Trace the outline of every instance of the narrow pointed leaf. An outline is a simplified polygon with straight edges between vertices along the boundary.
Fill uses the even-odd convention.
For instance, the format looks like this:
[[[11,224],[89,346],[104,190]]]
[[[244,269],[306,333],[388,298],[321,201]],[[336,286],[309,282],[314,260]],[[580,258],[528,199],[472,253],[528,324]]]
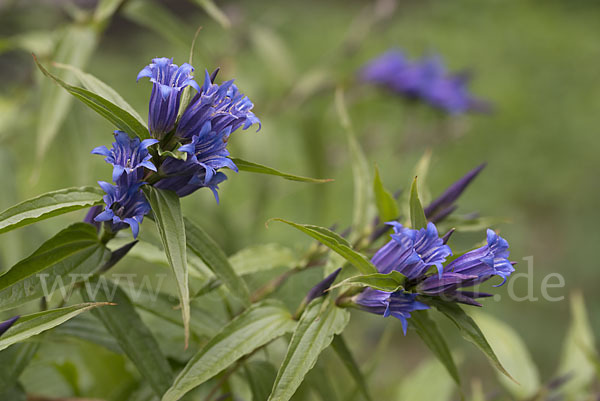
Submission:
[[[323,244],[341,256],[358,269],[363,274],[370,274],[377,273],[377,270],[373,264],[363,255],[354,250],[347,240],[332,231],[322,227],[303,224],[299,224],[289,221],[283,219],[275,218],[274,221],[279,221],[287,224],[305,233]]]
[[[336,353],[348,370],[356,383],[359,390],[368,401],[372,401],[366,380],[351,352],[341,334],[335,336],[332,342],[332,347]]]
[[[159,345],[136,311],[131,301],[127,295],[119,286],[103,277],[94,277],[87,282],[80,292],[84,300],[88,302],[112,302],[117,304],[111,308],[94,310],[93,314],[100,320],[115,339],[123,351],[129,358],[147,382],[154,390],[157,395],[161,396],[169,387],[172,381],[173,375],[171,368],[167,360],[160,350]]]
[[[133,116],[128,112],[101,96],[82,88],[68,84],[56,76],[52,74],[34,57],[35,62],[44,75],[50,78],[72,95],[112,123],[121,130],[131,135],[136,135],[143,139],[150,138],[148,129]]]
[[[436,323],[430,319],[426,310],[422,310],[412,312],[409,321],[416,329],[417,333],[439,361],[443,364],[450,375],[457,384],[460,385],[460,377],[456,365],[443,335],[439,330]]]
[[[7,272],[0,276],[0,310],[10,309],[43,296],[49,296],[52,292],[72,285],[84,279],[99,269],[110,258],[110,251],[98,240],[95,228],[91,225],[84,223],[76,223],[63,230],[47,241],[31,255],[14,266]]]
[[[240,358],[286,333],[292,331],[296,325],[287,309],[279,301],[269,300],[252,306],[232,321],[218,334],[205,345],[188,363],[175,380],[172,386],[163,396],[162,401],[177,401],[189,391],[210,379],[234,363]]]
[[[58,68],[64,69],[72,72],[81,83],[85,89],[98,95],[103,97],[103,98],[119,107],[130,114],[143,125],[145,125],[144,120],[130,104],[114,89],[96,77],[79,69],[74,66],[55,63],[54,65]]]
[[[419,197],[417,185],[417,177],[415,177],[411,186],[409,202],[410,207],[411,229],[419,229],[427,227],[427,220]]]
[[[484,353],[491,363],[504,375],[514,382],[512,377],[502,365],[476,322],[468,315],[464,311],[460,306],[454,303],[444,302],[435,302],[436,308],[452,321],[459,329],[463,337],[467,340],[471,342]]]
[[[396,201],[390,192],[385,188],[381,179],[378,167],[376,165],[375,172],[375,176],[373,184],[373,190],[375,198],[375,203],[377,207],[380,221],[383,222],[387,222],[395,220],[399,217],[400,213]]]
[[[164,250],[175,277],[181,306],[181,310],[184,327],[185,337],[185,348],[187,348],[189,340],[190,308],[190,300],[188,282],[188,272],[186,248],[186,232],[181,209],[179,197],[174,192],[155,188],[146,184],[143,188],[145,194],[151,206],[155,219],[156,225],[160,235]]]
[[[93,308],[109,305],[108,303],[85,303],[67,307],[40,312],[28,315],[21,316],[19,320],[0,338],[0,351],[14,344],[25,340],[57,326],[82,313]]]
[[[280,368],[268,401],[288,401],[294,394],[302,382],[306,374],[313,368],[322,351],[330,345],[335,335],[341,333],[349,322],[349,312],[338,307],[327,298],[318,298],[311,302],[303,314],[293,335],[288,348],[286,356]]]
[[[217,243],[199,226],[186,218],[185,223],[187,245],[191,251],[204,261],[213,272],[229,289],[232,295],[242,301],[245,305],[249,305],[250,301],[249,291],[245,283],[237,274],[229,262],[228,258]]]
[[[236,165],[240,171],[243,171],[261,174],[272,175],[281,177],[287,180],[311,183],[324,183],[334,181],[331,179],[319,179],[300,176],[282,172],[277,170],[270,167],[247,161],[243,160],[239,158],[231,158]]]
[[[100,204],[102,203],[103,191],[98,187],[78,187],[68,188],[50,192],[22,202],[0,213],[0,233],[2,233],[39,221],[62,214]]]
[[[393,271],[387,274],[377,273],[354,276],[344,280],[329,289],[331,289],[345,286],[362,287],[370,287],[379,290],[389,292],[393,292],[397,291],[403,287],[406,279],[406,277],[397,271]]]

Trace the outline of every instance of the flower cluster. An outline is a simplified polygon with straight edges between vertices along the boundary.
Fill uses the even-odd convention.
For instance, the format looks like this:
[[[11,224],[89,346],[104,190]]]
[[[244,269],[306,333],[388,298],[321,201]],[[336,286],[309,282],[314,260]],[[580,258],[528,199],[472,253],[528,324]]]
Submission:
[[[105,161],[113,165],[113,183],[98,182],[106,193],[104,200],[106,205],[104,211],[87,219],[97,222],[108,221],[113,233],[130,225],[135,238],[143,217],[152,210],[141,189],[143,184],[150,184],[158,188],[175,191],[179,197],[188,195],[200,188],[207,187],[213,191],[218,202],[217,188],[219,184],[227,178],[221,169],[226,167],[237,172],[237,167],[228,156],[227,145],[230,134],[239,128],[246,129],[255,124],[260,124],[259,120],[252,112],[253,105],[230,80],[220,85],[214,83],[216,72],[210,75],[206,71],[204,83],[201,88],[192,75],[194,68],[187,63],[177,66],[170,58],[156,58],[138,74],[137,80],[146,76],[153,83],[149,106],[148,127],[151,138],[144,140],[121,131],[115,131],[115,141],[111,150],[104,146],[94,149],[92,153],[105,156]],[[183,91],[188,87],[194,88],[196,93],[184,110],[180,110]]]
[[[485,111],[488,107],[487,103],[473,97],[468,91],[467,87],[469,80],[468,75],[463,73],[455,74],[449,74],[446,70],[440,57],[436,56],[427,57],[416,61],[408,60],[400,50],[390,50],[367,64],[361,71],[361,77],[363,81],[378,85],[411,99],[420,99],[434,107],[445,111],[451,114],[460,114],[469,111]]]
[[[412,311],[427,309],[426,297],[441,297],[447,301],[453,301],[478,306],[482,306],[474,299],[492,295],[461,289],[479,284],[495,276],[503,277],[502,285],[514,270],[513,265],[508,259],[508,242],[491,230],[487,229],[487,244],[477,249],[465,253],[443,266],[448,257],[452,256],[452,251],[446,243],[449,236],[439,237],[436,225],[430,222],[426,227],[418,230],[407,228],[396,222],[392,222],[393,233],[390,241],[377,251],[372,260],[379,272],[385,274],[396,270],[407,278],[403,289],[392,293],[368,288],[356,297],[355,302],[363,309],[369,312],[386,316],[391,315],[401,320],[405,334],[407,327],[407,321]],[[437,272],[429,272],[434,265]]]

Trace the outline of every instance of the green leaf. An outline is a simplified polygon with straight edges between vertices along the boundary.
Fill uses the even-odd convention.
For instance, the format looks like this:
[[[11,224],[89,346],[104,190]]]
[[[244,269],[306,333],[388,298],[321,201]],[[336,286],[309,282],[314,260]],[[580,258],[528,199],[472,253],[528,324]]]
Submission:
[[[427,228],[427,220],[422,206],[419,198],[417,184],[417,177],[415,177],[411,186],[410,193],[410,197],[409,202],[410,208],[411,228],[416,229]]]
[[[344,280],[336,285],[330,288],[330,290],[336,288],[344,286],[361,287],[370,287],[380,291],[393,292],[397,291],[403,287],[406,279],[406,277],[397,271],[393,271],[387,274],[377,273],[354,276]]]
[[[80,81],[84,88],[102,97],[130,114],[143,125],[145,126],[144,120],[130,104],[114,89],[96,77],[73,66],[59,63],[54,63],[55,67],[67,70],[73,73],[76,78]],[[119,0],[120,3],[123,0]]]
[[[68,84],[54,75],[44,68],[34,56],[35,62],[42,73],[53,80],[71,94],[92,109],[112,123],[119,129],[131,135],[136,135],[142,139],[150,138],[148,129],[133,116],[130,113],[104,98],[96,94],[85,89]]]
[[[103,23],[107,20],[110,19],[117,10],[124,0],[102,0],[98,2],[98,4],[94,12],[94,21],[98,23]]]
[[[162,401],[174,401],[178,400],[191,390],[221,372],[240,358],[286,333],[292,331],[296,325],[287,309],[279,302],[268,300],[252,306],[232,321],[218,334],[205,345],[188,363],[175,380],[172,386],[163,396]]]
[[[360,238],[370,224],[373,217],[372,208],[372,203],[370,187],[371,179],[369,172],[369,166],[363,151],[356,139],[351,121],[346,106],[342,89],[338,87],[335,93],[335,100],[336,108],[342,127],[346,131],[351,159],[354,185],[353,208],[353,217],[351,237],[354,239]]]
[[[420,194],[421,199],[423,204],[427,204],[431,200],[430,194],[427,188],[427,180],[429,169],[431,162],[432,153],[431,149],[427,149],[417,163],[414,171],[414,175],[419,178]]]
[[[59,131],[71,107],[71,97],[49,81],[43,81],[41,87],[41,95],[39,122],[37,133],[37,156],[41,158],[47,150]],[[73,24],[65,29],[52,57],[53,61],[84,68],[98,44],[98,32],[90,26],[85,26]],[[60,81],[72,78],[72,73],[63,70],[56,79]]]
[[[0,310],[10,309],[43,296],[47,296],[56,290],[61,289],[62,295],[66,297],[67,291],[62,289],[83,280],[102,266],[110,258],[110,251],[98,240],[96,230],[92,225],[85,223],[76,223],[63,230],[47,241],[30,256],[14,265],[11,269],[0,277]]]
[[[400,214],[396,201],[390,192],[386,190],[381,179],[378,167],[376,165],[375,170],[375,175],[373,185],[373,190],[375,198],[375,202],[378,210],[380,222],[386,222],[396,220]]]
[[[362,373],[351,352],[341,334],[335,336],[332,343],[332,347],[338,356],[342,361],[352,376],[360,391],[368,401],[372,400],[369,392],[367,383]]]
[[[243,171],[261,174],[279,176],[287,180],[311,183],[324,183],[334,181],[331,179],[318,179],[294,175],[282,172],[266,166],[236,158],[231,158],[236,165],[240,171]]]
[[[213,0],[191,0],[204,9],[205,12],[222,26],[223,28],[227,29],[231,27],[231,23],[229,19],[215,4]]]
[[[580,292],[575,292],[570,296],[571,310],[571,319],[565,340],[563,346],[561,359],[559,364],[558,375],[564,375],[569,374],[571,376],[568,382],[561,388],[568,397],[568,399],[575,399],[580,394],[586,394],[586,390],[594,379],[595,371],[594,363],[589,358],[590,355],[598,355],[595,346],[594,332],[590,323],[583,296]]]
[[[3,394],[18,381],[20,375],[31,361],[39,348],[40,342],[25,342],[20,344],[16,344],[0,352],[0,395]]]
[[[411,369],[411,371],[408,375],[403,377],[398,389],[396,398],[393,400],[400,401],[428,400],[445,401],[451,400],[455,387],[452,379],[448,374],[443,365],[437,359],[431,359],[420,364],[415,368]]]
[[[65,336],[76,338],[99,345],[115,353],[122,354],[123,352],[119,345],[112,335],[108,332],[101,322],[91,314],[84,314],[67,322],[56,328],[50,333],[46,335],[45,339],[49,340],[64,341]]]
[[[506,373],[499,369],[504,375],[498,373],[498,378],[502,385],[517,399],[527,399],[536,394],[540,388],[540,377],[538,371],[526,346],[521,338],[513,328],[489,315],[478,312],[473,314],[477,323],[485,333],[492,347],[497,353],[499,361],[514,375],[515,379]]]
[[[340,334],[349,322],[349,312],[336,306],[327,298],[318,298],[310,303],[301,318],[289,344],[286,356],[280,368],[268,401],[287,401],[292,397],[302,382],[305,376],[313,367],[322,351],[330,345],[335,334]]]
[[[27,315],[21,316],[13,326],[0,337],[0,351],[14,344],[25,340],[57,326],[86,311],[94,308],[111,304],[105,303],[85,303],[67,307],[45,311]]]
[[[186,231],[183,219],[179,197],[172,191],[158,189],[148,185],[142,187],[151,206],[166,256],[172,269],[177,285],[178,294],[181,304],[181,309],[185,335],[185,348],[187,348],[189,341],[190,307],[190,300],[188,282],[188,272],[186,248]]]
[[[409,321],[416,329],[418,334],[440,362],[442,363],[454,381],[460,386],[460,377],[452,356],[450,352],[444,336],[439,330],[436,323],[430,319],[426,310],[420,310],[418,311],[411,312],[411,317]]]
[[[277,370],[269,361],[251,361],[243,365],[252,394],[253,400],[258,401],[267,399],[270,393],[277,374]]]
[[[186,218],[185,221],[187,244],[190,250],[204,261],[213,272],[229,289],[232,295],[236,297],[246,305],[250,305],[250,297],[248,289],[245,283],[236,273],[225,254],[220,247],[202,228]]]
[[[127,295],[119,286],[103,277],[92,277],[80,291],[83,299],[88,302],[113,302],[117,305],[108,309],[97,309],[92,312],[113,336],[121,348],[159,397],[170,387],[173,377],[173,373],[167,360],[161,352],[157,342],[136,311],[131,301]]]
[[[39,221],[62,214],[96,205],[102,203],[103,192],[100,188],[94,187],[74,187],[50,192],[22,202],[0,213],[0,233],[2,233]]]
[[[363,255],[355,251],[349,243],[343,238],[337,234],[326,228],[311,225],[299,224],[279,218],[275,218],[274,221],[279,221],[287,224],[305,233],[323,244],[341,256],[358,269],[362,274],[368,274],[377,273],[377,270],[373,264]]]
[[[519,386],[503,366],[494,352],[483,333],[474,320],[468,315],[464,311],[460,306],[454,303],[436,301],[434,304],[436,308],[451,320],[459,329],[463,337],[467,340],[471,342],[484,353],[491,363],[503,374],[512,381],[510,384]],[[495,330],[489,330],[490,334]]]
[[[148,0],[130,0],[124,6],[121,13],[130,20],[158,34],[176,45],[180,46],[186,49],[193,34],[187,28],[187,24],[179,18],[172,12],[170,7],[165,7],[159,2]]]
[[[248,247],[240,251],[229,257],[229,261],[235,271],[240,275],[245,275],[273,269],[280,267],[285,267],[292,268],[297,262],[296,256],[292,250],[279,244],[272,243],[270,244],[262,244]]]

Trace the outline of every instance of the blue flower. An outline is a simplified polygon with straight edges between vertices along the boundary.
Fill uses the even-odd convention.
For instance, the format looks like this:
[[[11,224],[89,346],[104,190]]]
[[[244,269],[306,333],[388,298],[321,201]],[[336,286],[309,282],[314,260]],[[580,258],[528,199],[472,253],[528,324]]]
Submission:
[[[410,99],[420,99],[439,109],[444,110],[451,114],[458,114],[473,110],[483,111],[488,108],[486,103],[473,97],[468,91],[467,85],[469,81],[466,74],[448,74],[440,57],[435,56],[416,61],[408,60],[400,50],[391,50],[371,61],[362,69],[361,76],[363,80],[389,89]]]
[[[219,85],[212,83],[210,75],[205,70],[205,80],[202,88],[192,100],[182,115],[177,127],[176,136],[180,138],[191,138],[203,131],[206,123],[210,122],[213,131],[220,133],[229,129],[229,134],[241,127],[245,130],[254,124],[259,124],[260,131],[260,120],[252,113],[253,104],[246,96],[241,93],[231,80]]]
[[[398,271],[404,275],[409,279],[415,279],[420,277],[426,273],[430,266],[436,266],[439,276],[443,271],[442,264],[448,256],[453,255],[451,249],[445,244],[443,239],[439,237],[437,229],[433,223],[428,223],[427,227],[417,230],[406,228],[400,224],[395,222],[390,222],[395,232],[391,236],[392,240],[382,247],[372,258],[372,262],[377,268],[380,273],[387,274],[394,270]]]
[[[488,280],[494,276],[499,276],[503,278],[503,282],[495,286],[503,285],[514,270],[513,264],[508,259],[509,253],[508,248],[509,246],[506,240],[498,235],[493,230],[487,229],[487,245],[466,253],[456,259],[446,266],[445,270],[441,277],[431,276],[418,285],[417,289],[421,294],[432,295],[436,295],[443,294],[453,296],[451,295],[458,293],[458,296],[462,295],[455,290],[459,288],[474,286]],[[478,295],[480,293],[472,293]]]
[[[185,87],[191,86],[200,92],[200,87],[193,78],[192,73],[194,69],[191,65],[184,63],[179,67],[168,58],[154,58],[152,63],[142,69],[138,75],[137,80],[143,77],[148,77],[153,84],[149,108],[149,129],[153,137],[162,139],[164,135],[174,129],[179,109],[181,93]]]
[[[9,319],[3,322],[0,322],[0,336],[1,336],[18,320],[20,316],[16,316],[14,317]]]
[[[131,183],[124,177],[114,185],[102,181],[97,182],[106,194],[103,198],[106,205],[105,210],[93,219],[98,222],[109,221],[112,223],[112,231],[115,232],[124,228],[129,224],[135,239],[139,232],[139,227],[144,217],[151,209],[150,205],[147,201],[140,187],[145,183],[141,182]]]
[[[381,315],[385,317],[392,316],[397,318],[401,321],[405,336],[407,331],[407,319],[411,317],[410,311],[422,310],[429,309],[429,306],[415,300],[418,294],[413,294],[402,291],[398,291],[393,293],[368,288],[357,296],[355,302],[364,310],[368,312]]]
[[[156,172],[156,168],[150,160],[152,156],[148,153],[148,147],[158,142],[156,139],[148,139],[141,141],[138,137],[130,138],[128,134],[118,130],[114,132],[115,140],[112,149],[109,150],[106,146],[101,146],[94,149],[91,153],[105,156],[105,161],[113,165],[113,171],[112,178],[115,182],[121,177],[123,173],[129,174],[136,173],[132,181],[139,181],[143,172],[143,167]]]

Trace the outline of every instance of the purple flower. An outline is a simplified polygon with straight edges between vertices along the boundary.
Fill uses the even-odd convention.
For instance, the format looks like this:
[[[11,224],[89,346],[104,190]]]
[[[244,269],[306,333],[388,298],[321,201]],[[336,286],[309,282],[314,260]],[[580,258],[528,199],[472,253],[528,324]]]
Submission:
[[[368,288],[357,296],[355,302],[364,310],[368,312],[381,315],[385,317],[392,316],[397,318],[401,321],[405,336],[407,331],[407,319],[411,317],[410,311],[422,310],[429,309],[429,306],[415,300],[418,294],[413,294],[402,291],[398,291],[393,293]]]
[[[185,62],[179,67],[168,58],[154,58],[152,63],[142,69],[138,75],[137,80],[143,77],[148,77],[153,84],[149,108],[149,128],[150,132],[154,138],[162,139],[166,134],[174,129],[178,113],[182,90],[187,86],[191,86],[200,92],[200,87],[194,80],[192,75],[193,67]]]
[[[454,211],[457,207],[454,203],[469,185],[486,165],[486,163],[483,163],[466,174],[445,190],[444,193],[430,203],[424,210],[425,214],[430,221],[437,223],[441,221]]]
[[[156,171],[156,167],[150,160],[152,156],[148,153],[148,147],[158,142],[156,139],[148,139],[141,141],[138,137],[130,138],[128,134],[122,131],[114,131],[115,141],[110,151],[106,146],[101,146],[94,149],[91,153],[105,156],[105,161],[113,165],[113,171],[112,178],[116,183],[123,173],[129,174],[136,173],[132,181],[139,181],[144,167],[152,171]]]
[[[99,186],[107,193],[103,198],[106,206],[103,212],[96,216],[94,220],[98,222],[109,221],[112,223],[112,231],[115,232],[124,228],[130,225],[134,238],[138,238],[139,228],[144,216],[152,209],[147,201],[140,187],[145,183],[139,182],[130,184],[128,180],[123,177],[114,185],[102,181],[98,182]]]
[[[16,316],[3,322],[0,322],[0,336],[1,336],[17,321],[20,317],[21,316]]]
[[[468,91],[467,87],[469,80],[465,74],[448,74],[439,56],[428,57],[417,61],[408,60],[400,50],[391,50],[368,63],[361,71],[361,78],[366,82],[372,83],[389,89],[394,92],[412,99],[420,99],[439,109],[444,110],[451,114],[460,114],[469,111],[484,111],[487,107],[485,103],[473,97]]]
[[[395,232],[391,236],[392,240],[382,247],[372,258],[372,262],[377,268],[380,273],[387,274],[394,270],[398,271],[404,275],[409,279],[416,279],[422,276],[426,273],[430,266],[436,266],[439,276],[443,271],[442,263],[453,254],[449,246],[445,245],[443,239],[439,237],[437,229],[433,223],[428,223],[427,227],[417,230],[406,228],[396,222],[390,222]]]
[[[494,276],[500,276],[504,280],[498,286],[504,284],[509,276],[515,270],[512,264],[508,259],[509,254],[507,241],[488,228],[487,233],[487,245],[464,254],[447,265],[442,276],[431,276],[417,286],[417,291],[422,294],[429,295],[438,295],[443,294],[451,297],[454,296],[472,298],[489,295],[488,294],[457,292],[458,288],[474,286],[488,280]],[[463,299],[458,302],[471,303],[467,299]]]

